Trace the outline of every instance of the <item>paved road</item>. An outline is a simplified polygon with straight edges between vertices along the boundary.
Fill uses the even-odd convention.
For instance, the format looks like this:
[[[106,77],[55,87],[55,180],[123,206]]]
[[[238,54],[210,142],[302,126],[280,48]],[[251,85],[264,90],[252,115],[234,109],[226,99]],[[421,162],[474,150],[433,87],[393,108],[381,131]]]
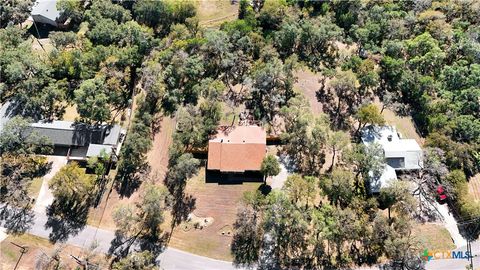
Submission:
[[[173,248],[168,247],[158,258],[160,265],[163,269],[182,270],[210,269],[213,270],[231,270],[236,269],[231,262],[222,261],[196,255]],[[96,251],[107,253],[110,247],[110,243],[114,237],[114,232],[86,225],[84,229],[74,236],[70,236],[67,240],[66,243],[70,245],[85,248],[89,248],[94,242],[97,246]],[[48,239],[51,229],[46,229],[44,226],[48,219],[45,213],[35,212],[35,216],[34,221],[31,227],[27,232],[33,235]]]

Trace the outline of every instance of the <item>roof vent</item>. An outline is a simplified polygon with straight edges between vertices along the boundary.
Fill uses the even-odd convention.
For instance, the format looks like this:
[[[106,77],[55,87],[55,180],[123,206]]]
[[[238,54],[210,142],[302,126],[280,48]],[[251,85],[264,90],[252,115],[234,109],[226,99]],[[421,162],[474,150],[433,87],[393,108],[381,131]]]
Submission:
[[[388,135],[387,138],[388,141],[391,142],[393,138],[393,136],[392,135]]]

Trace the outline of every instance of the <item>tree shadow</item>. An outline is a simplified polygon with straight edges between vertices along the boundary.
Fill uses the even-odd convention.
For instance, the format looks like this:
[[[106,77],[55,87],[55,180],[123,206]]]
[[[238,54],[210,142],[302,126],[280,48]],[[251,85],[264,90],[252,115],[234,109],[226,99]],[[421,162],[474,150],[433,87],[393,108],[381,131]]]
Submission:
[[[159,235],[135,235],[131,237],[125,237],[119,230],[115,230],[115,239],[112,239],[110,247],[107,253],[108,256],[114,256],[112,264],[127,256],[131,252],[150,251],[155,258],[159,256],[166,248],[170,234],[166,232],[162,233],[158,236]]]
[[[150,174],[151,169],[148,164],[144,163],[144,164],[140,166],[136,172],[125,172],[119,171],[116,177],[115,182],[115,189],[121,198],[126,197],[130,197],[140,186],[143,181],[144,177]]]
[[[260,185],[258,189],[262,194],[266,196],[267,195],[272,191],[272,187],[270,185],[266,184],[261,184],[263,185]]]
[[[19,235],[24,233],[31,228],[34,222],[34,214],[33,210],[29,207],[19,208],[10,207],[7,205],[1,206],[0,215],[1,225],[6,229],[7,234]]]
[[[67,240],[70,235],[76,235],[85,227],[89,209],[89,203],[85,202],[78,204],[73,200],[69,200],[63,201],[55,200],[51,205],[47,207],[47,213],[48,219],[45,225],[46,230],[50,228],[53,229],[49,236],[49,240],[54,243],[58,241],[63,242]]]
[[[189,194],[185,194],[183,191],[180,193],[173,194],[174,198],[175,198],[172,205],[171,212],[172,217],[171,226],[171,233],[173,233],[173,229],[180,224],[188,219],[189,214],[193,212],[196,208],[196,198]]]

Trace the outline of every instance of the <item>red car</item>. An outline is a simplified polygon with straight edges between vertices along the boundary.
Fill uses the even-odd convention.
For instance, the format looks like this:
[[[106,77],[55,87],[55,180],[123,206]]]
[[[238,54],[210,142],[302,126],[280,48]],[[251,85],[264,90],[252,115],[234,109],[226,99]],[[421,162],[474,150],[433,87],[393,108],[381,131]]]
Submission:
[[[440,184],[437,188],[437,198],[440,203],[445,203],[447,198],[447,195],[445,194],[445,190],[443,186],[441,185]]]

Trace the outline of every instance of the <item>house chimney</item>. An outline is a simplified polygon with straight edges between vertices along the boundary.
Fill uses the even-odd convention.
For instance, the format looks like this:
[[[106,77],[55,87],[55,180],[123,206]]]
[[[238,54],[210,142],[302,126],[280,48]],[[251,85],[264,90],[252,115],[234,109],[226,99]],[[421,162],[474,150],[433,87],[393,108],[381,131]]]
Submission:
[[[393,137],[391,136],[393,135],[388,135],[387,138],[388,141],[391,142]]]

